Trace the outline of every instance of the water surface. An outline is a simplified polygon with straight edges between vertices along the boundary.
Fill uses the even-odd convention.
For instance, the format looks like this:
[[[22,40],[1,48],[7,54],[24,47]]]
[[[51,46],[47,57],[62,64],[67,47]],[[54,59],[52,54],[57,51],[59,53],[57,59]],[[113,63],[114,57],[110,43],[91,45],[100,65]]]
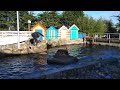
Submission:
[[[111,60],[115,58],[120,58],[120,48],[104,46],[101,46],[95,45],[92,47],[86,46],[88,47],[81,45],[67,45],[69,46],[65,46],[55,47],[48,50],[47,53],[45,52],[42,54],[40,54],[24,55],[17,57],[8,57],[0,59],[0,79],[29,79],[36,78],[36,79],[43,75],[51,74],[52,73],[57,72],[74,68],[77,68],[81,66],[85,65],[89,63],[91,63],[102,60]],[[77,57],[80,60],[76,63],[75,63],[67,65],[53,65],[51,64],[49,65],[45,63],[47,59],[47,58],[51,58],[56,53],[58,49],[64,49],[62,48],[67,48],[70,55],[73,56]]]

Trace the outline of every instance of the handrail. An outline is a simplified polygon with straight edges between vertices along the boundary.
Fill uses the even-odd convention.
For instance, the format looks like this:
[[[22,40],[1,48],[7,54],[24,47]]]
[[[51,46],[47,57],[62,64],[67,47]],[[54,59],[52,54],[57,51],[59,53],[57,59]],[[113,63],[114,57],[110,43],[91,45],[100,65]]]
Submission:
[[[13,36],[17,36],[18,32],[16,31],[0,31],[0,37],[4,37]],[[27,37],[31,36],[32,31],[19,31],[20,36],[27,36]]]
[[[116,39],[120,40],[120,33],[94,33],[94,38],[96,42],[96,39],[101,38],[107,39],[110,44],[111,39]],[[105,35],[107,36],[102,36]],[[117,36],[116,37],[116,35],[117,35]]]

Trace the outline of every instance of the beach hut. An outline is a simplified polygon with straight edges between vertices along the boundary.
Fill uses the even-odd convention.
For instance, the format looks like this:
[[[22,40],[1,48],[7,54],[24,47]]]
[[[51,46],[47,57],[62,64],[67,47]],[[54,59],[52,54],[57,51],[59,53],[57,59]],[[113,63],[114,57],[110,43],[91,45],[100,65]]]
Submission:
[[[56,39],[57,41],[58,37],[58,31],[54,26],[50,26],[46,31],[46,39],[48,40],[52,39]]]
[[[34,32],[39,32],[45,36],[46,32],[46,29],[48,29],[41,24],[39,23],[37,24],[30,29]],[[40,40],[45,40],[45,37],[42,37],[41,35]]]
[[[78,32],[79,28],[74,24],[69,28],[70,34],[70,40],[76,40],[78,37]]]
[[[69,29],[64,25],[58,29],[58,38],[61,39],[70,39],[69,33]]]

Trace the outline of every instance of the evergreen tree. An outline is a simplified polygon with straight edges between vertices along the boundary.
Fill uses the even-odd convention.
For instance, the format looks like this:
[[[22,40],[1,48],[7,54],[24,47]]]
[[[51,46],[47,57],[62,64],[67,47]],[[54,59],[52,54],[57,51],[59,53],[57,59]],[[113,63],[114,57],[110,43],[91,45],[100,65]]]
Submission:
[[[0,11],[0,30],[7,30],[5,31],[9,30],[12,31],[10,30],[16,31],[17,29],[17,20],[16,11]],[[20,30],[24,31],[27,30],[28,30],[28,21],[29,19],[33,21],[32,22],[31,24],[34,24],[33,20],[37,19],[36,18],[35,15],[34,17],[32,11],[29,15],[28,11],[19,11],[19,21],[20,25],[18,26],[20,26]]]
[[[59,16],[57,12],[58,11],[47,11],[43,12],[43,13],[38,15],[38,20],[39,18],[40,23],[47,27],[47,28],[51,26],[55,26],[55,27],[60,25],[60,21],[59,23],[60,19]]]

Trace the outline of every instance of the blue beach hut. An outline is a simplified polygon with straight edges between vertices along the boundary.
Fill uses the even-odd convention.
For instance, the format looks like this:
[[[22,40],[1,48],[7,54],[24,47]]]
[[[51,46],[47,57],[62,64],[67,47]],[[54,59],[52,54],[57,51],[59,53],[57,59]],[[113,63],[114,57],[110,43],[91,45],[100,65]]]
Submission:
[[[50,26],[46,31],[46,40],[55,39],[57,40],[58,38],[58,31],[54,26]]]
[[[70,34],[70,40],[74,40],[78,39],[78,32],[79,28],[74,24],[69,28]]]

